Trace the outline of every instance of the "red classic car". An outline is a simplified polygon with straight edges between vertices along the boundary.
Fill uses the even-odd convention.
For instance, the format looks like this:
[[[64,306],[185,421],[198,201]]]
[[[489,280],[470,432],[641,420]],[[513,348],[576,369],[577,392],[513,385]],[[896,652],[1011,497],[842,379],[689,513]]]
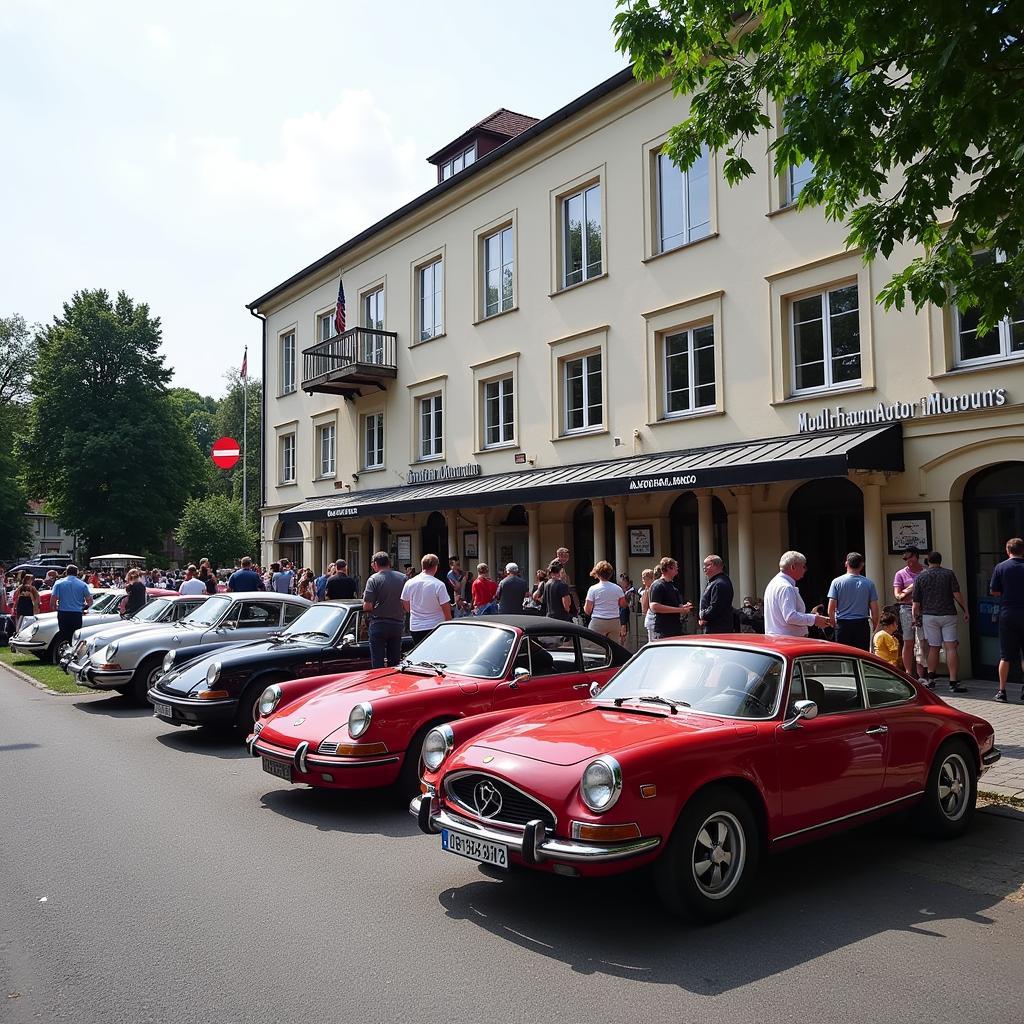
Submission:
[[[287,782],[330,788],[370,788],[398,783],[408,795],[415,792],[419,775],[419,755],[426,733],[438,724],[498,709],[519,710],[526,706],[563,701],[586,694],[594,682],[604,683],[629,659],[629,652],[599,634],[576,625],[542,617],[497,615],[453,620],[438,626],[397,667],[287,681],[267,687],[260,700],[260,717],[247,741],[252,755],[261,758],[265,771]]]
[[[442,849],[499,867],[517,864],[566,875],[616,873],[651,862],[659,894],[670,909],[685,916],[712,921],[735,911],[750,887],[761,853],[803,842],[909,807],[925,828],[938,836],[959,836],[969,825],[975,808],[977,776],[1000,758],[990,724],[958,710],[875,657],[843,645],[803,639],[725,636],[664,640],[644,648],[600,691],[587,700],[521,711],[509,709],[436,727],[424,738],[422,793],[409,806],[425,833],[440,833]]]

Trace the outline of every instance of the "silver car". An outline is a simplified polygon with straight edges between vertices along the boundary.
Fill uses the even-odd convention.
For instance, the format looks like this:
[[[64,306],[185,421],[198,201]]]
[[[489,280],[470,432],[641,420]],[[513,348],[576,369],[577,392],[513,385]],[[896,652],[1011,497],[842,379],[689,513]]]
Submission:
[[[44,661],[58,664],[67,645],[59,641],[59,631],[56,612],[48,612],[37,616],[35,622],[21,629],[8,643],[14,654],[32,654]],[[83,614],[83,625],[104,624],[121,620],[120,605],[126,595],[124,589],[92,590],[93,604]]]
[[[71,662],[84,659],[87,651],[90,655],[99,647],[104,646],[115,638],[142,628],[152,628],[159,625],[177,622],[185,618],[207,600],[207,594],[201,595],[184,595],[155,597],[133,616],[120,621],[99,623],[85,622],[80,630],[76,630],[60,661],[61,668],[67,673]]]
[[[278,633],[311,605],[309,601],[292,595],[263,592],[250,593],[224,593],[210,596],[182,622],[133,631],[71,661],[67,669],[80,685],[96,689],[111,689],[133,697],[139,704],[146,704],[146,692],[155,684],[161,673],[165,656],[176,651],[202,647],[204,651],[211,651],[218,647],[265,639]]]

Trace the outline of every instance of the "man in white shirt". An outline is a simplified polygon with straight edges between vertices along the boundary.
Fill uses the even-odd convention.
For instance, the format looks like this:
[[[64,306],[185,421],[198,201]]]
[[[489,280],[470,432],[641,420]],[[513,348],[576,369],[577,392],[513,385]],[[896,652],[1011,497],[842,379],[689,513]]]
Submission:
[[[194,566],[190,565],[186,570],[184,579],[179,588],[178,593],[182,595],[197,595],[206,593],[206,588],[205,583],[196,577],[196,571]]]
[[[435,554],[426,554],[421,560],[422,572],[411,578],[406,582],[402,590],[401,597],[403,607],[410,616],[410,631],[415,645],[419,644],[433,628],[442,622],[452,618],[452,610],[448,591],[444,584],[436,578],[439,561]]]
[[[794,636],[799,637],[806,636],[809,626],[827,627],[832,624],[826,616],[807,612],[796,583],[806,574],[806,558],[801,552],[787,551],[781,556],[779,564],[780,572],[768,584],[763,598],[764,630],[766,635]]]

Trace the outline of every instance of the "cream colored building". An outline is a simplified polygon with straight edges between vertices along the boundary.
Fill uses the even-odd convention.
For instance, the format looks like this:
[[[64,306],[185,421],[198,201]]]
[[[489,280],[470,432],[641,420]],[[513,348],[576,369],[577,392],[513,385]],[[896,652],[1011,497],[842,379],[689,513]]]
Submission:
[[[881,285],[913,255],[905,249],[867,266],[844,246],[844,227],[792,204],[805,169],[775,178],[764,154],[757,175],[730,189],[713,154],[684,175],[658,158],[666,133],[687,111],[666,84],[640,85],[626,70],[540,122],[500,111],[435,154],[437,186],[249,304],[264,318],[264,427],[263,560],[286,554],[316,568],[342,554],[363,577],[372,551],[387,547],[400,565],[429,551],[497,565],[516,560],[533,573],[563,544],[572,549],[571,576],[582,589],[593,560],[605,557],[634,578],[665,553],[681,559],[687,597],[696,597],[701,556],[719,550],[741,596],[761,594],[785,548],[802,549],[811,561],[804,596],[820,600],[850,549],[863,550],[885,601],[905,543],[937,547],[960,578],[975,616],[963,646],[976,674],[995,664],[994,629],[986,599],[988,574],[1008,536],[1024,532],[1024,322],[1006,321],[993,336],[976,337],[968,317],[940,308],[885,312],[874,302]],[[345,282],[348,331],[333,337],[339,277]]]

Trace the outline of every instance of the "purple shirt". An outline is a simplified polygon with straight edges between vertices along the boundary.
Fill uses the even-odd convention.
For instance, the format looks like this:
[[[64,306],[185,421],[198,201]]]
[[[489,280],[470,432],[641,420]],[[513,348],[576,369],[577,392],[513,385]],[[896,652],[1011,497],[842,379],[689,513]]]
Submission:
[[[924,570],[924,566],[915,573],[910,570],[909,566],[905,566],[894,575],[893,584],[894,591],[898,589],[901,591],[913,586],[915,580]],[[907,597],[899,601],[900,604],[912,604],[913,597],[910,593]]]

